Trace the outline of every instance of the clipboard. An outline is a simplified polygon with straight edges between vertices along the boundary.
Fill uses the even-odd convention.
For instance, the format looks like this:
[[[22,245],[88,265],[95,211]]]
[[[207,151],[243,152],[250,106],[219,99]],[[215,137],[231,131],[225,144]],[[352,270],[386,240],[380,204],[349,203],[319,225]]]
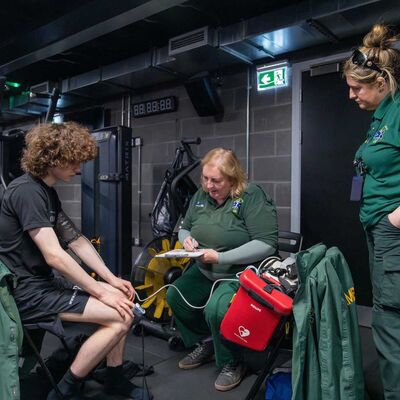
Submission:
[[[155,258],[197,258],[201,257],[204,253],[200,251],[196,251],[190,252],[183,249],[177,249],[175,250],[171,250],[167,252],[162,253],[155,255]]]

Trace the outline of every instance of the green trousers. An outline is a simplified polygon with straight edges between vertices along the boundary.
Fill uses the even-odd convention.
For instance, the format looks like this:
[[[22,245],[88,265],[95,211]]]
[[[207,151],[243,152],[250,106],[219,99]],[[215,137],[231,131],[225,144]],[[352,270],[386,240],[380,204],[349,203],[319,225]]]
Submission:
[[[167,292],[167,302],[171,308],[179,331],[186,347],[191,347],[197,343],[211,335],[214,343],[216,365],[221,368],[228,363],[238,361],[241,355],[237,352],[233,351],[223,344],[220,335],[220,325],[234,294],[237,290],[239,286],[238,280],[234,281],[223,281],[218,283],[206,308],[202,309],[194,309],[187,305],[178,293],[175,288],[170,287]],[[209,297],[212,286],[214,282],[205,277],[200,271],[197,264],[195,262],[184,274],[173,283],[181,292],[187,301],[195,306],[200,306],[204,305]]]
[[[369,261],[373,292],[372,332],[379,359],[380,368],[384,390],[385,400],[400,400],[400,394],[400,229],[393,226],[386,215],[374,226],[366,231],[369,254]]]

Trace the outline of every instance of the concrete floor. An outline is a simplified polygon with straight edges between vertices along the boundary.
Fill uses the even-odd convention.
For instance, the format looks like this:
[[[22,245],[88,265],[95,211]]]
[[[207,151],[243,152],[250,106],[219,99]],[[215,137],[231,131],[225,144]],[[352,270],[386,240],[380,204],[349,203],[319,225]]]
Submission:
[[[141,364],[144,356],[144,364],[154,367],[155,373],[146,377],[146,383],[156,400],[232,400],[245,399],[256,377],[255,373],[250,373],[237,388],[227,392],[219,392],[215,390],[214,383],[219,371],[212,362],[196,369],[184,371],[178,368],[178,360],[187,353],[183,350],[171,350],[165,340],[149,335],[141,337],[132,334],[128,336],[125,358]],[[364,358],[363,361],[367,392],[366,400],[383,400],[381,384],[379,378],[376,354],[373,344],[370,328],[360,327]],[[46,396],[46,388],[49,384],[33,372],[26,380],[21,383],[21,400],[44,400]],[[102,385],[94,381],[88,381],[85,386],[85,395],[90,399],[105,400],[118,399],[105,395],[102,391]],[[42,350],[45,357],[52,353],[59,346],[58,339],[46,334]],[[131,381],[137,385],[143,385],[143,377],[134,377]],[[261,400],[265,398],[263,386],[257,395],[256,400]],[[75,327],[67,327],[67,331],[72,335],[79,332]],[[279,364],[287,360],[287,355],[282,354],[278,360]],[[259,364],[262,358],[258,355],[256,362],[250,360],[253,366]],[[118,396],[119,400],[124,399]]]
[[[146,377],[146,383],[156,400],[205,400],[221,399],[225,400],[244,399],[256,378],[256,374],[249,374],[238,387],[231,391],[222,393],[215,390],[214,383],[219,371],[212,362],[193,370],[184,371],[178,368],[178,362],[187,352],[183,350],[171,350],[165,340],[149,335],[142,337],[131,334],[128,338],[126,348],[125,358],[141,364],[144,358],[145,365],[154,367],[154,373]],[[44,400],[46,396],[46,386],[49,390],[48,382],[33,372],[27,379],[21,383],[21,400]],[[90,399],[102,400],[123,399],[122,397],[108,396],[102,392],[102,385],[94,381],[90,381],[85,384],[84,394]],[[46,334],[41,353],[46,357],[59,347],[58,339],[50,335]],[[132,382],[137,385],[143,385],[143,377],[133,377]],[[67,332],[73,334],[79,332],[74,328],[68,327]],[[263,394],[260,392],[255,399],[260,400],[264,398]]]

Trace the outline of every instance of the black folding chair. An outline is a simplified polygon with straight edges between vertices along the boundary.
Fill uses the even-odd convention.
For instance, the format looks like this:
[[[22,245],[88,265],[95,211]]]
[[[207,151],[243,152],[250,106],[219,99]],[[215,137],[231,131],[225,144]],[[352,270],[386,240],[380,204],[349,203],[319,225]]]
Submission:
[[[30,348],[43,371],[50,384],[54,389],[60,399],[65,399],[58,388],[57,383],[41,354],[40,350],[45,333],[47,332],[57,337],[61,342],[68,355],[70,363],[74,357],[66,342],[64,330],[61,322],[58,318],[55,320],[47,321],[23,323],[24,341],[24,351],[27,352]],[[29,349],[25,348],[28,344]],[[22,369],[24,369],[24,365],[22,365]],[[27,374],[30,371],[26,371]]]
[[[301,252],[303,238],[301,234],[289,231],[281,231],[281,229],[278,233],[278,248],[279,252],[296,253]]]

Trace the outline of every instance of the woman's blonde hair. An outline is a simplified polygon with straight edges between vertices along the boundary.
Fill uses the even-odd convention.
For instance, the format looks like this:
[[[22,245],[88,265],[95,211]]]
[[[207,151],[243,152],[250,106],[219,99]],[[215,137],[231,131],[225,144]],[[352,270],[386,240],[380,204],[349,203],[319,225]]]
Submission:
[[[400,75],[400,52],[393,48],[393,44],[400,38],[392,32],[386,24],[375,24],[370,31],[363,39],[363,46],[358,49],[367,56],[368,60],[372,61],[382,72],[376,71],[365,66],[354,64],[351,57],[344,63],[343,70],[343,76],[351,78],[360,83],[374,85],[378,77],[383,77],[386,81],[389,87],[392,96],[397,92]]]
[[[49,168],[58,167],[64,168],[71,163],[81,163],[95,158],[97,153],[97,149],[95,141],[90,134],[88,129],[74,122],[68,122],[60,124],[40,124],[29,131],[25,138],[26,147],[21,158],[21,166],[24,171],[28,172],[37,177],[42,178],[46,176]]]
[[[232,198],[240,196],[244,191],[247,185],[247,177],[235,153],[231,150],[219,147],[211,150],[202,158],[201,164],[202,168],[207,164],[215,165],[218,169],[224,178],[229,180],[232,185],[230,195]],[[207,191],[206,188],[202,182],[203,190]]]

